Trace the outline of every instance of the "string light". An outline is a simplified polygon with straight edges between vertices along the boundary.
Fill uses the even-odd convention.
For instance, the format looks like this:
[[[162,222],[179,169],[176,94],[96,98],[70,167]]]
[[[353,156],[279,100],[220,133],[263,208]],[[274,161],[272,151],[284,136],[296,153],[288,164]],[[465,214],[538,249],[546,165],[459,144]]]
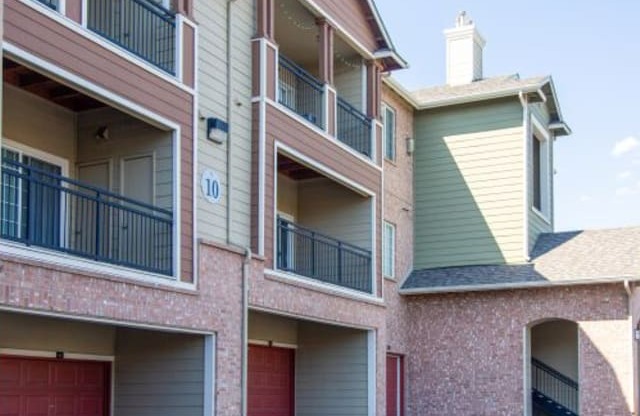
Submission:
[[[361,59],[359,62],[354,62],[349,60],[341,54],[338,52],[335,53],[335,58],[341,63],[345,66],[352,68],[360,68],[362,65]]]
[[[284,15],[290,23],[299,29],[306,31],[312,30],[317,27],[314,22],[310,23],[302,21],[296,19],[294,15],[288,10],[286,8],[285,4],[281,2],[280,6]]]

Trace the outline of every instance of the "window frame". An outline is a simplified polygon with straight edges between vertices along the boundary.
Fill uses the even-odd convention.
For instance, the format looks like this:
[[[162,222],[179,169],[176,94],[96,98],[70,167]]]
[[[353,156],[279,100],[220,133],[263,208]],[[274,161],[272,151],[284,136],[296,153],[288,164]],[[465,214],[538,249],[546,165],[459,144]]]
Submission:
[[[383,231],[382,248],[383,252],[382,259],[382,273],[385,278],[395,279],[396,275],[395,271],[396,261],[396,225],[385,220],[383,223]],[[389,240],[388,233],[391,232],[391,237]],[[390,257],[387,261],[387,254],[390,254]],[[388,240],[390,243],[390,248],[388,245]],[[390,253],[386,252],[390,249]]]
[[[383,115],[383,154],[385,159],[390,161],[395,162],[397,153],[396,149],[397,143],[397,113],[395,109],[391,106],[385,103],[384,102],[382,107]],[[389,137],[387,129],[388,123],[388,114],[392,114],[393,122],[393,128],[391,132],[391,137],[392,145],[389,149]],[[391,151],[391,155],[389,154],[389,150]]]
[[[531,130],[529,136],[531,154],[529,159],[531,164],[530,174],[531,176],[530,182],[531,198],[530,204],[531,210],[537,214],[545,221],[550,222],[551,215],[552,195],[551,178],[552,174],[551,169],[551,135],[547,128],[533,115],[531,117]],[[536,201],[536,188],[539,187],[539,201]],[[538,148],[537,167],[536,164],[536,152],[535,147],[537,143]]]

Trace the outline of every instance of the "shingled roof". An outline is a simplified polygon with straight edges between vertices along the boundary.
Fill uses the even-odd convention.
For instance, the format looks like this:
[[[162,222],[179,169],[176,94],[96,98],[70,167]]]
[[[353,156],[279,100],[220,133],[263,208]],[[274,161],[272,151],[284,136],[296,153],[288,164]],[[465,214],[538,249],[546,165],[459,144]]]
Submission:
[[[525,264],[465,266],[428,269],[414,271],[403,284],[401,292],[406,294],[493,290],[510,288],[593,283],[598,282],[629,280],[640,280],[640,226],[616,229],[550,233],[540,235],[532,252],[531,262]]]

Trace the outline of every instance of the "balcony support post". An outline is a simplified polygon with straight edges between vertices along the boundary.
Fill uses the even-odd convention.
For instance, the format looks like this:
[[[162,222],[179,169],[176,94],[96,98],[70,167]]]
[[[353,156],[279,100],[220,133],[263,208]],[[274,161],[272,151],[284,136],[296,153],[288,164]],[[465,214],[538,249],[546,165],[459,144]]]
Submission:
[[[319,44],[318,48],[319,58],[319,71],[320,81],[330,85],[334,85],[334,28],[324,19],[319,19],[316,21],[318,28],[318,32]]]
[[[376,61],[368,61],[366,64],[367,80],[366,78],[367,86],[367,105],[366,107],[368,116],[373,119],[377,119],[380,115],[380,105],[381,97],[380,93],[381,77],[381,68]]]
[[[260,38],[265,38],[272,41],[275,39],[274,26],[274,0],[257,0],[257,32],[256,36]]]

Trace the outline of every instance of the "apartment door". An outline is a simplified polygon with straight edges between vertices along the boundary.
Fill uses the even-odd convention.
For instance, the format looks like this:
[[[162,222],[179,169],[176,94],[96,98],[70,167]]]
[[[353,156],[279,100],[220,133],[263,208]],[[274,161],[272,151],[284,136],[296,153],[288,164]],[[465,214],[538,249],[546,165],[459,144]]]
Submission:
[[[84,254],[94,255],[100,258],[108,257],[110,251],[113,220],[113,211],[107,203],[110,198],[99,190],[109,191],[110,186],[110,169],[108,160],[94,163],[83,164],[77,167],[79,181],[91,187],[77,189],[84,196],[76,198],[73,215],[74,232],[73,237],[73,246],[75,250]]]
[[[248,360],[248,416],[294,416],[294,349],[289,349],[250,345]]]
[[[0,360],[0,415],[21,416],[105,416],[109,414],[110,363],[90,361],[80,361],[2,356]]]
[[[386,396],[387,416],[404,416],[404,378],[403,357],[389,354],[386,360]]]
[[[134,203],[125,203],[120,213],[120,228],[119,233],[120,259],[126,263],[140,266],[151,265],[153,260],[152,251],[152,233],[153,225],[150,219],[150,210]],[[121,183],[122,195],[127,198],[148,205],[153,205],[154,194],[153,179],[153,158],[150,154],[123,159],[122,164],[122,174]]]

